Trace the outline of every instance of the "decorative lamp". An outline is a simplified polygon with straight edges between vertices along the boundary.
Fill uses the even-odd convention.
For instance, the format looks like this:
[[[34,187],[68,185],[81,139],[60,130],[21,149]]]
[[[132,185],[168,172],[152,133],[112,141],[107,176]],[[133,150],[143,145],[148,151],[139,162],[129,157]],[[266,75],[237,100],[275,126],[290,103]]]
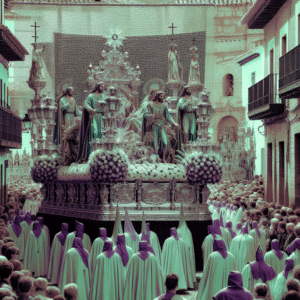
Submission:
[[[28,115],[29,114],[25,114],[25,116],[22,120],[24,125],[25,130],[28,130],[26,131],[30,130],[31,126],[32,125],[31,120]]]

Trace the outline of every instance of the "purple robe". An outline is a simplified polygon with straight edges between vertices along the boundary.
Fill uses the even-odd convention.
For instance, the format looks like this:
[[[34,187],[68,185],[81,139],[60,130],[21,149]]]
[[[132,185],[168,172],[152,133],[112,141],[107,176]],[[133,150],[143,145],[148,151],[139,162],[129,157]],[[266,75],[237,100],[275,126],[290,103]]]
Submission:
[[[62,246],[64,246],[67,236],[69,232],[68,231],[69,225],[66,223],[62,223],[61,226],[61,231],[57,236],[57,237],[60,242]]]
[[[224,260],[225,259],[226,259],[228,254],[227,253],[226,246],[223,240],[220,240],[214,239],[213,244],[213,249],[214,253],[216,251],[220,253]]]
[[[40,225],[39,221],[34,221],[33,226],[33,230],[32,230],[37,239],[38,239],[42,231],[41,225]]]
[[[243,288],[243,284],[242,277],[241,273],[237,271],[232,271],[229,273],[228,280],[228,287],[227,287],[223,289],[214,296],[213,299],[218,300],[250,300],[254,299],[254,297],[248,290]]]
[[[124,234],[120,234],[117,236],[117,240],[115,252],[121,256],[123,265],[125,268],[129,260],[129,255],[126,247],[125,240],[125,236]]]
[[[75,248],[79,254],[82,259],[83,262],[87,268],[89,268],[88,263],[88,253],[84,248],[81,239],[75,237],[73,241],[72,249],[73,248]]]
[[[174,236],[174,238],[177,242],[179,239],[178,232],[177,234],[177,229],[174,227],[170,229],[170,233],[173,238]]]
[[[146,260],[149,256],[149,247],[147,241],[143,241],[139,242],[139,252],[138,250],[137,254],[142,260]]]
[[[21,235],[22,230],[22,226],[20,225],[21,221],[21,219],[20,215],[16,215],[14,219],[14,220],[11,225],[14,232],[17,238]]]
[[[113,250],[113,243],[111,241],[107,241],[104,243],[103,252],[104,254],[108,259],[112,257],[115,252]]]
[[[273,248],[272,252],[281,260],[284,254],[283,252],[279,250],[279,241],[277,239],[273,239],[275,240],[272,240],[272,250]]]
[[[258,280],[260,277],[262,281],[264,283],[273,279],[277,276],[273,268],[267,264],[266,264],[264,260],[263,251],[262,251],[259,246],[256,253],[256,261],[254,262],[249,263],[250,265],[252,275],[255,280]]]

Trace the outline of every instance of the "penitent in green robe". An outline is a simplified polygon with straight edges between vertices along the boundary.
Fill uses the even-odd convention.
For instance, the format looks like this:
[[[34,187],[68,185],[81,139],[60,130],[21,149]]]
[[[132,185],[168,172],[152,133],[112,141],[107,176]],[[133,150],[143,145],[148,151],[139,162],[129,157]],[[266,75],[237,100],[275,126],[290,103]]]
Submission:
[[[188,105],[187,103],[188,99],[181,97],[178,101],[176,110],[177,112],[177,118],[178,124],[182,125],[181,126],[181,130],[186,134],[188,134],[188,141],[195,141],[197,137],[196,126],[196,116],[194,111],[193,113],[193,108],[195,100],[192,96],[191,99],[191,103],[190,101]]]
[[[13,229],[11,224],[9,224],[8,227],[9,231],[9,235],[13,240],[15,245],[19,250],[19,259],[23,261],[25,249],[26,244],[25,244],[27,240],[25,240],[25,233],[23,229],[23,226],[21,226],[22,228],[21,234],[17,237]]]
[[[91,287],[92,287],[90,298],[90,300],[97,300],[101,299],[114,300],[122,300],[124,285],[125,277],[124,273],[124,269],[121,257],[116,253],[115,253],[109,258],[103,253],[97,257],[95,264],[94,273],[92,277]]]
[[[88,269],[83,262],[81,256],[75,248],[73,248],[68,251],[66,255],[65,260],[62,266],[62,277],[58,285],[58,287],[63,294],[64,285],[71,283],[75,283],[78,287],[78,299],[83,300],[89,300],[90,284],[89,273]]]
[[[55,236],[53,240],[50,255],[50,256],[47,279],[52,284],[58,284],[59,280],[60,269],[61,269],[64,251],[64,247],[58,239],[57,235],[61,233],[59,231]]]
[[[165,292],[164,287],[164,283],[161,268],[158,263],[155,256],[150,252],[148,258],[144,260],[140,258],[137,254],[134,254],[130,260],[125,283],[124,294],[123,300],[152,300]]]
[[[281,251],[282,254],[283,252],[283,257],[280,259],[277,257],[275,253],[271,250],[265,254],[264,259],[265,262],[272,267],[277,275],[284,270],[285,266],[285,262],[288,256],[285,252]]]
[[[235,263],[235,258],[231,253],[227,252],[227,256],[225,260],[219,252],[215,251],[215,252],[211,253],[205,266],[202,277],[200,283],[197,296],[197,300],[211,300],[213,296],[217,294],[223,288],[227,287],[228,283],[228,278],[230,271],[236,270]]]
[[[42,276],[43,277],[47,276],[48,271],[48,267],[50,252],[50,245],[48,242],[48,238],[46,233],[43,229],[38,239],[36,237],[33,231],[30,232],[28,238],[26,245],[23,264],[24,269],[34,273],[35,278]]]
[[[158,237],[156,233],[152,231],[150,231],[150,244],[154,250],[155,256],[159,264],[161,264],[161,248]],[[142,234],[139,234],[139,239],[142,240]]]

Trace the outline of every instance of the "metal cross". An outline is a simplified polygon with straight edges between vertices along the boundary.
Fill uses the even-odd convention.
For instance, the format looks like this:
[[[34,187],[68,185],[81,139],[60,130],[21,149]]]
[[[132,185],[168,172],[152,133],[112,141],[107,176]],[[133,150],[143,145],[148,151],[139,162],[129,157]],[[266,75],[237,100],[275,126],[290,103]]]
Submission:
[[[172,22],[172,26],[167,27],[172,29],[172,41],[174,38],[174,29],[178,27],[175,27],[173,23]]]
[[[195,36],[194,36],[192,40],[193,44],[194,47],[196,41]]]
[[[34,27],[35,29],[35,35],[31,37],[34,37],[35,39],[35,44],[37,39],[38,38],[36,30],[37,27],[41,27],[39,26],[37,26],[35,21],[35,25],[30,25],[30,27]]]

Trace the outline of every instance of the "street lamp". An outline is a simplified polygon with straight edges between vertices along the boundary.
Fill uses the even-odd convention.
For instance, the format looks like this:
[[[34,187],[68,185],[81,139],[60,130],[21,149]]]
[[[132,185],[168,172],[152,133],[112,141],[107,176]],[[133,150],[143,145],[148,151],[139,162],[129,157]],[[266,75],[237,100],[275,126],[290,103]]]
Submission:
[[[25,117],[22,119],[24,126],[25,131],[29,132],[29,131],[31,127],[31,120],[28,115],[29,114],[25,114]]]

